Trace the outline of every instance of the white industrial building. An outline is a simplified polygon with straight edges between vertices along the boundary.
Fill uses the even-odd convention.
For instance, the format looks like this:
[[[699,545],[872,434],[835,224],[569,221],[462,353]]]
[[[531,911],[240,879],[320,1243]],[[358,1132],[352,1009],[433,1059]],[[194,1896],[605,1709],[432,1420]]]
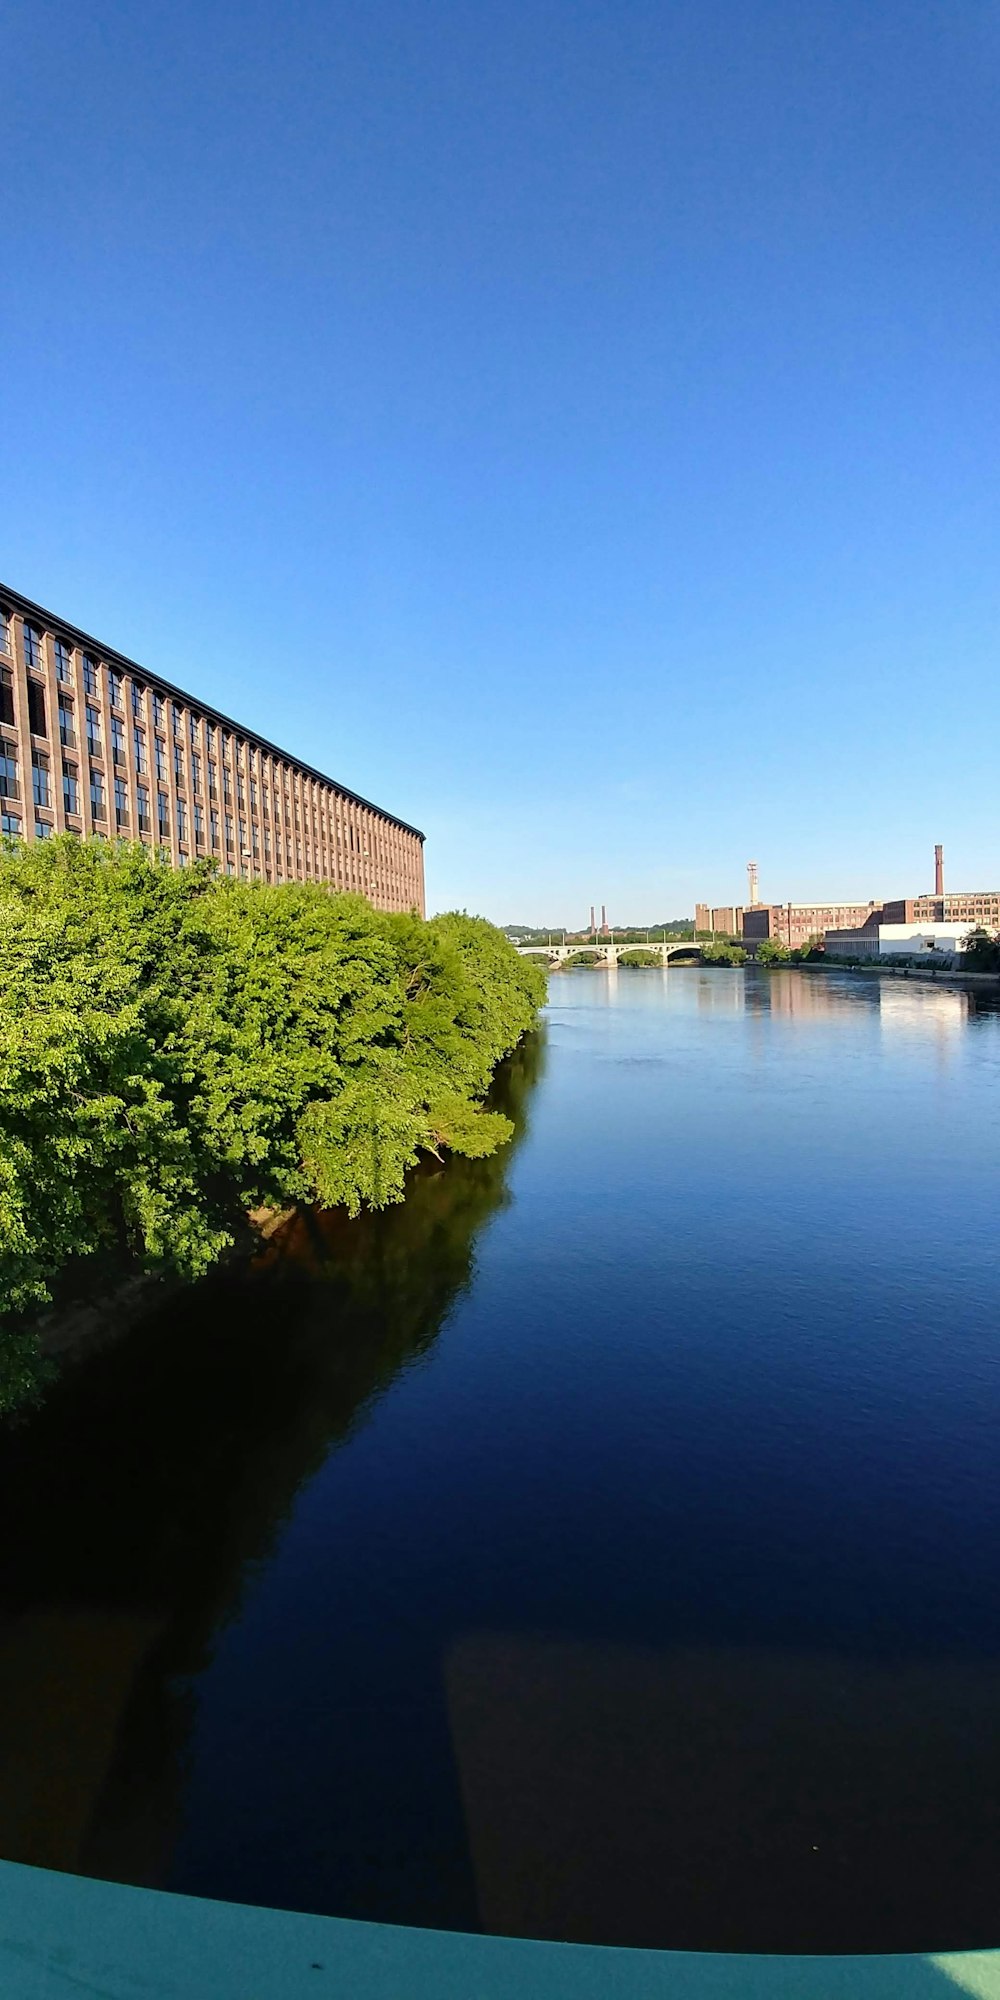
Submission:
[[[914,921],[907,923],[882,923],[875,917],[858,929],[826,931],[824,936],[825,950],[830,957],[873,958],[905,957],[930,960],[936,957],[945,962],[962,955],[972,925],[967,921]]]

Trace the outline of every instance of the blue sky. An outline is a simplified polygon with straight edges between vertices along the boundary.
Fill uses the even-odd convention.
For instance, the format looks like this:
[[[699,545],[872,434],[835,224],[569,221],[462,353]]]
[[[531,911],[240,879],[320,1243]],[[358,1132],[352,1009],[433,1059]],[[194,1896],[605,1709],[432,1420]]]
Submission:
[[[428,901],[510,920],[573,921],[602,899],[619,923],[741,897],[752,853],[766,898],[912,893],[932,885],[932,842],[943,839],[953,887],[1000,883],[998,617],[1000,9],[981,0],[413,0],[63,5],[15,0],[4,11],[0,386],[4,469],[0,577],[225,708],[427,830]]]

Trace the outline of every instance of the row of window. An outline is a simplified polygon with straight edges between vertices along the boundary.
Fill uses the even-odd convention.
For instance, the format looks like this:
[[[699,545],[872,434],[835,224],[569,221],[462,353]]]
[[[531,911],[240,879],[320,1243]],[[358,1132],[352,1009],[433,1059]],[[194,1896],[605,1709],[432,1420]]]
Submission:
[[[232,849],[235,837],[241,854],[260,853],[260,836],[256,826],[249,827],[250,847],[248,851],[248,828],[246,820],[225,813],[222,820],[226,849]],[[52,809],[49,760],[43,752],[31,751],[32,797],[35,807]],[[16,800],[19,796],[17,762],[12,745],[3,743],[0,749],[0,798]],[[80,810],[79,769],[63,759],[62,770],[64,807],[67,814],[78,817]],[[92,819],[102,820],[107,816],[103,774],[90,770],[90,799]],[[114,778],[115,821],[119,828],[128,824],[129,816],[127,786],[124,778]],[[137,823],[140,832],[151,831],[150,794],[147,785],[137,784]],[[157,791],[157,825],[162,836],[170,837],[169,796]],[[193,806],[192,822],[196,844],[204,844],[206,825],[204,808],[199,802]],[[186,801],[177,801],[177,831],[180,842],[188,839],[188,813]],[[220,844],[220,819],[217,811],[208,812],[209,845],[217,849]],[[269,829],[263,831],[263,852],[270,859],[271,841]],[[289,865],[293,859],[290,842],[286,850]],[[297,843],[299,861],[302,847]]]
[[[61,749],[77,749],[73,698],[61,690],[72,681],[72,647],[58,637],[53,641],[58,689],[58,735]],[[125,769],[124,675],[116,669],[107,668],[112,761],[119,770]],[[141,778],[148,773],[146,736],[141,724],[146,687],[134,680],[130,682],[135,768]],[[289,866],[293,863],[292,824],[294,819],[296,857],[302,862],[302,819],[298,799],[292,800],[287,769],[283,770],[285,853]],[[43,739],[48,735],[44,685],[29,677],[27,691],[30,734]],[[173,728],[172,761],[175,783],[184,785],[183,708],[172,698],[169,703]],[[329,836],[336,845],[373,860],[361,827],[337,821]],[[25,663],[36,672],[43,670],[43,633],[29,621],[23,621]],[[87,699],[85,710],[87,751],[91,757],[103,758],[100,711]],[[202,765],[196,716],[189,713],[192,788],[196,802],[202,793]],[[0,723],[15,724],[12,673],[0,663]],[[248,778],[250,813],[271,817],[267,771],[259,790],[256,776]],[[0,797],[16,797],[16,764],[12,755],[0,755]],[[84,693],[90,698],[99,696],[101,666],[91,655],[83,654]],[[160,736],[154,736],[154,767],[158,783],[167,782],[167,744]],[[231,751],[233,739],[230,731],[205,723],[207,747],[214,750],[218,732],[224,756]],[[276,853],[282,854],[282,794],[276,777],[273,789]],[[322,836],[315,800],[305,803],[305,830],[318,844]],[[127,824],[127,800],[124,779],[114,778],[117,824]],[[91,803],[96,816],[103,816],[103,781],[99,773],[91,773]],[[75,770],[64,763],[64,796],[67,812],[78,811],[67,800],[77,797]],[[10,616],[0,606],[0,653],[12,654]],[[40,753],[32,752],[33,790],[47,784],[47,769]],[[151,689],[154,726],[165,727],[167,699]],[[147,789],[139,785],[139,831],[151,830]],[[216,761],[207,759],[208,800],[219,798]],[[157,818],[161,831],[169,828],[169,799],[159,792]],[[229,767],[222,763],[222,804],[234,802]],[[242,814],[247,800],[243,772],[236,769],[236,803]],[[177,800],[178,838],[187,839],[187,804]],[[204,836],[204,810],[198,802],[193,805],[195,836],[200,843]],[[247,824],[241,816],[237,832],[240,851],[247,854]],[[218,815],[209,810],[211,846],[218,847]],[[233,816],[224,814],[226,845],[233,845]],[[271,855],[271,831],[265,824],[263,835],[264,855]],[[258,853],[260,835],[251,821],[251,851]],[[246,751],[245,739],[236,737],[237,755]]]

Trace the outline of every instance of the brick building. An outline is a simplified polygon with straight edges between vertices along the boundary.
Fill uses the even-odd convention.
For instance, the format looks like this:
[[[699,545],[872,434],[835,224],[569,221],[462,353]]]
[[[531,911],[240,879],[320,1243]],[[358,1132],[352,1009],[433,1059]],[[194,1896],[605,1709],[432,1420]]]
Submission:
[[[719,934],[729,937],[736,937],[740,936],[743,912],[741,906],[722,906],[714,908],[702,903],[695,905],[694,926],[696,932]]]
[[[792,949],[807,945],[812,938],[822,938],[828,929],[859,929],[881,905],[873,901],[861,904],[763,905],[743,911],[743,937],[750,943],[772,938]]]
[[[943,892],[939,894],[923,894],[911,899],[894,900],[884,906],[884,922],[894,924],[909,923],[966,924],[969,928],[980,926],[991,931],[1000,930],[1000,890],[975,892]]]
[[[0,586],[0,832],[30,841],[64,831],[141,840],[168,853],[176,867],[200,857],[213,857],[224,872],[271,881],[315,881],[364,894],[377,908],[424,911],[423,833],[340,786],[325,775],[14,592]]]

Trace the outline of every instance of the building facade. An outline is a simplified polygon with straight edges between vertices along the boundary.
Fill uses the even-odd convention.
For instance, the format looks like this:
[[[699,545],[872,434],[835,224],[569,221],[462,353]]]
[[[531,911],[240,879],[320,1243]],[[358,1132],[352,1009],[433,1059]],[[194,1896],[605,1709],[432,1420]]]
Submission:
[[[713,933],[729,937],[740,937],[743,913],[741,906],[722,906],[711,910],[711,928]]]
[[[834,928],[859,929],[880,905],[871,901],[863,904],[763,905],[743,911],[743,936],[749,943],[772,939],[784,944],[790,949],[801,948],[816,938],[822,939],[826,931]]]
[[[911,899],[899,899],[885,905],[885,920],[894,923],[942,923],[965,924],[968,929],[979,926],[991,931],[1000,930],[1000,890],[973,892],[944,892],[940,895],[923,894]]]
[[[705,904],[700,903],[695,905],[694,922],[695,933],[719,934],[728,937],[740,937],[743,912],[741,906],[722,906],[713,908]]]
[[[825,950],[830,957],[879,959],[897,957],[929,959],[935,954],[948,964],[963,953],[969,929],[968,924],[934,920],[881,921],[881,913],[877,913],[861,928],[830,929],[825,933]]]
[[[271,882],[310,881],[360,893],[380,909],[424,912],[423,833],[351,792],[318,771],[12,591],[0,586],[0,833],[32,841],[63,831],[136,840],[166,852],[176,867],[210,857],[224,873]]]

